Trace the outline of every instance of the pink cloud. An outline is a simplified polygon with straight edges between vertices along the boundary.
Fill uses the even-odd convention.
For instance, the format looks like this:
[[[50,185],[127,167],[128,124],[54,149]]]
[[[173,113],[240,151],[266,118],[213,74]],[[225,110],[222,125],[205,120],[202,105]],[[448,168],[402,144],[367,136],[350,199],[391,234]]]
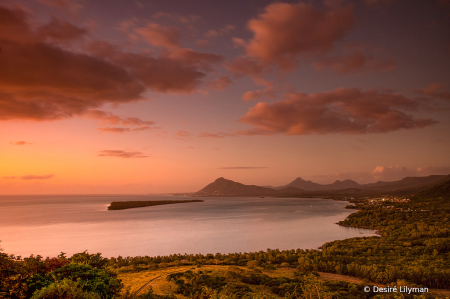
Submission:
[[[135,29],[134,31],[141,36],[150,44],[155,46],[166,47],[179,47],[181,44],[180,36],[178,27],[168,27],[155,23],[149,23],[144,27],[140,27]]]
[[[313,94],[295,93],[287,94],[285,100],[276,102],[271,104],[262,102],[249,109],[248,113],[242,117],[240,121],[270,133],[283,133],[287,135],[326,134],[354,134],[383,133],[403,129],[410,129],[421,128],[438,123],[431,119],[415,119],[403,111],[417,111],[419,107],[418,102],[398,94],[373,90],[361,90],[356,88],[350,89],[340,88],[332,91]]]
[[[177,134],[177,136],[184,137],[189,137],[190,135],[190,133],[186,131],[178,131]]]
[[[213,89],[221,91],[226,89],[229,85],[233,83],[233,82],[230,78],[226,76],[223,76],[219,78],[210,82],[208,82],[208,87]]]
[[[40,176],[34,175],[27,175],[20,177],[20,179],[27,180],[43,180],[52,178],[55,176],[52,174],[48,174],[50,175],[44,175]]]
[[[141,118],[131,117],[125,118],[114,115],[108,112],[103,111],[99,110],[90,110],[86,112],[86,117],[89,118],[98,120],[106,122],[110,124],[116,124],[129,125],[136,126],[147,125],[151,125],[156,124],[152,121],[146,121],[139,119]]]
[[[276,3],[268,5],[265,9],[265,12],[261,13],[257,18],[248,22],[248,28],[253,32],[254,36],[245,46],[247,56],[255,58],[266,64],[276,63],[282,70],[292,70],[295,66],[297,58],[301,56],[310,57],[322,56],[334,49],[335,42],[343,38],[346,33],[351,29],[354,23],[353,10],[351,7],[337,7],[326,11],[317,9],[313,5],[304,3],[295,4],[281,3]]]
[[[446,84],[436,83],[434,83],[429,85],[425,88],[418,90],[416,90],[417,93],[422,95],[429,96],[436,98],[446,99],[450,99],[450,92],[442,91],[445,88]]]
[[[119,133],[130,132],[134,131],[135,132],[137,132],[146,130],[150,130],[152,128],[147,126],[146,126],[143,126],[135,128],[118,127],[101,127],[96,129],[103,132]]]
[[[97,128],[97,130],[104,132],[120,133],[129,132],[132,130],[130,128],[116,127],[100,127],[102,128]]]
[[[148,126],[140,126],[142,127],[133,128],[132,131],[142,131],[154,129],[161,129],[161,127],[154,127],[152,128]]]
[[[210,29],[209,31],[205,33],[204,37],[206,38],[210,38],[219,36],[219,33],[215,30]]]
[[[242,97],[244,101],[248,101],[261,98],[261,91],[257,90],[259,91],[249,91],[245,93]]]

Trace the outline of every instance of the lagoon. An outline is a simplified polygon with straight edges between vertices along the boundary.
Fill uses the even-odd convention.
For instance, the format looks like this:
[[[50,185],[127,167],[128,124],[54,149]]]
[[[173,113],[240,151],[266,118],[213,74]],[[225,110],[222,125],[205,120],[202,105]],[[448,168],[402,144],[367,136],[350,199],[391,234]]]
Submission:
[[[250,252],[277,248],[281,250],[317,248],[326,242],[354,237],[375,236],[374,230],[337,226],[337,222],[344,219],[355,210],[344,209],[348,202],[314,198],[287,198],[221,197],[201,198],[203,202],[154,206],[108,212],[107,207],[113,201],[193,199],[199,198],[147,195],[50,195],[16,196],[0,196],[0,245],[5,253],[18,255],[25,257],[31,254],[54,257],[63,251],[69,255],[86,250],[90,253],[100,252],[106,257],[149,255],[147,256],[167,255],[177,253],[214,253]]]

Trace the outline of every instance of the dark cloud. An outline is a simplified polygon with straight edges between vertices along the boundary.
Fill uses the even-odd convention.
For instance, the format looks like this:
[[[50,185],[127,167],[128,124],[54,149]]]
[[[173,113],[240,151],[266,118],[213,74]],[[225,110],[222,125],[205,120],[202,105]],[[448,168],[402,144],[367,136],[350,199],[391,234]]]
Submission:
[[[90,44],[89,50],[97,56],[100,56],[113,63],[123,66],[128,69],[132,77],[143,83],[149,89],[157,92],[188,93],[193,92],[202,82],[206,75],[200,68],[211,69],[211,64],[223,59],[221,56],[213,54],[195,52],[189,49],[177,49],[156,58],[143,54],[123,52],[118,47],[106,42],[95,42]]]
[[[40,176],[36,175],[27,175],[20,177],[20,179],[27,180],[43,180],[52,178],[55,176],[52,174],[48,174],[50,175],[44,175]]]
[[[0,57],[0,120],[19,119],[47,120],[64,118],[83,113],[88,109],[99,106],[107,102],[119,103],[139,99],[140,95],[145,89],[140,83],[134,82],[126,70],[96,57],[67,51],[54,44],[44,42],[47,37],[42,33],[33,32],[27,20],[27,14],[20,10],[10,10],[0,6],[0,40],[2,40],[2,50]]]
[[[0,120],[25,119],[42,121],[62,119],[84,114],[105,104],[119,104],[143,100],[142,94],[147,90],[165,93],[190,93],[196,91],[207,75],[206,72],[212,69],[212,65],[223,60],[223,56],[207,53],[201,53],[188,49],[176,47],[156,58],[147,53],[125,52],[110,43],[93,41],[86,49],[89,53],[76,51],[77,47],[66,46],[71,42],[76,40],[86,34],[87,30],[57,19],[52,19],[48,24],[41,26],[30,21],[31,15],[19,8],[11,9],[0,6],[0,37],[2,50],[0,54]],[[63,6],[71,3],[66,1],[42,0],[46,3],[57,6]],[[164,45],[164,41],[160,39],[159,44]]]
[[[365,3],[369,5],[373,5],[388,4],[394,1],[392,0],[365,0]]]
[[[235,170],[243,170],[260,169],[266,169],[269,167],[222,167],[217,169]]]
[[[73,25],[73,24],[54,18],[47,24],[43,26],[38,29],[37,33],[42,39],[48,38],[54,40],[61,41],[65,41],[77,39],[88,33],[88,30],[85,28],[81,28]]]
[[[419,107],[419,102],[398,94],[373,90],[361,90],[356,88],[350,89],[340,88],[329,92],[323,92],[314,94],[292,93],[287,95],[285,100],[272,103],[261,102],[249,109],[248,113],[241,118],[241,122],[254,126],[258,129],[271,133],[283,133],[289,135],[322,134],[353,134],[384,133],[401,129],[412,129],[426,127],[438,123],[431,119],[416,119],[403,111],[417,111]]]
[[[103,150],[99,152],[98,156],[110,157],[129,158],[143,158],[150,157],[138,151],[133,151],[115,150]]]

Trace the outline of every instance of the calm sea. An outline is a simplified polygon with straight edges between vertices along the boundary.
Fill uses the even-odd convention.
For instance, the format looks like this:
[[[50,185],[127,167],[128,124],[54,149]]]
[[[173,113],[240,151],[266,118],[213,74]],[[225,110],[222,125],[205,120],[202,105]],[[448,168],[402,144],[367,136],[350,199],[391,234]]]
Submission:
[[[265,198],[243,197],[202,198],[205,202],[165,205],[108,212],[107,207],[111,201],[144,200],[161,200],[180,199],[180,197],[160,196],[127,196],[123,195],[85,196],[76,195],[66,196],[51,196],[0,196],[0,245],[5,253],[26,256],[32,254],[53,257],[64,251],[69,255],[87,250],[91,253],[101,252],[104,257],[148,255],[152,256],[179,253],[218,253],[247,252],[271,249],[317,248],[326,242],[346,238],[375,235],[372,230],[343,227],[334,224],[354,211],[343,209],[348,203],[324,199],[296,198]]]

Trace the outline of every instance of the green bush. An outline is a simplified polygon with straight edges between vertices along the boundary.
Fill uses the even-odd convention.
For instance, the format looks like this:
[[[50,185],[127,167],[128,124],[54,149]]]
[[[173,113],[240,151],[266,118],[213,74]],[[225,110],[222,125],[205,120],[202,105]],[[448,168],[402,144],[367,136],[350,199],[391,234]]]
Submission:
[[[37,291],[32,295],[31,299],[101,299],[101,296],[97,293],[85,291],[82,288],[78,283],[73,281],[69,279],[65,279],[53,283]]]

